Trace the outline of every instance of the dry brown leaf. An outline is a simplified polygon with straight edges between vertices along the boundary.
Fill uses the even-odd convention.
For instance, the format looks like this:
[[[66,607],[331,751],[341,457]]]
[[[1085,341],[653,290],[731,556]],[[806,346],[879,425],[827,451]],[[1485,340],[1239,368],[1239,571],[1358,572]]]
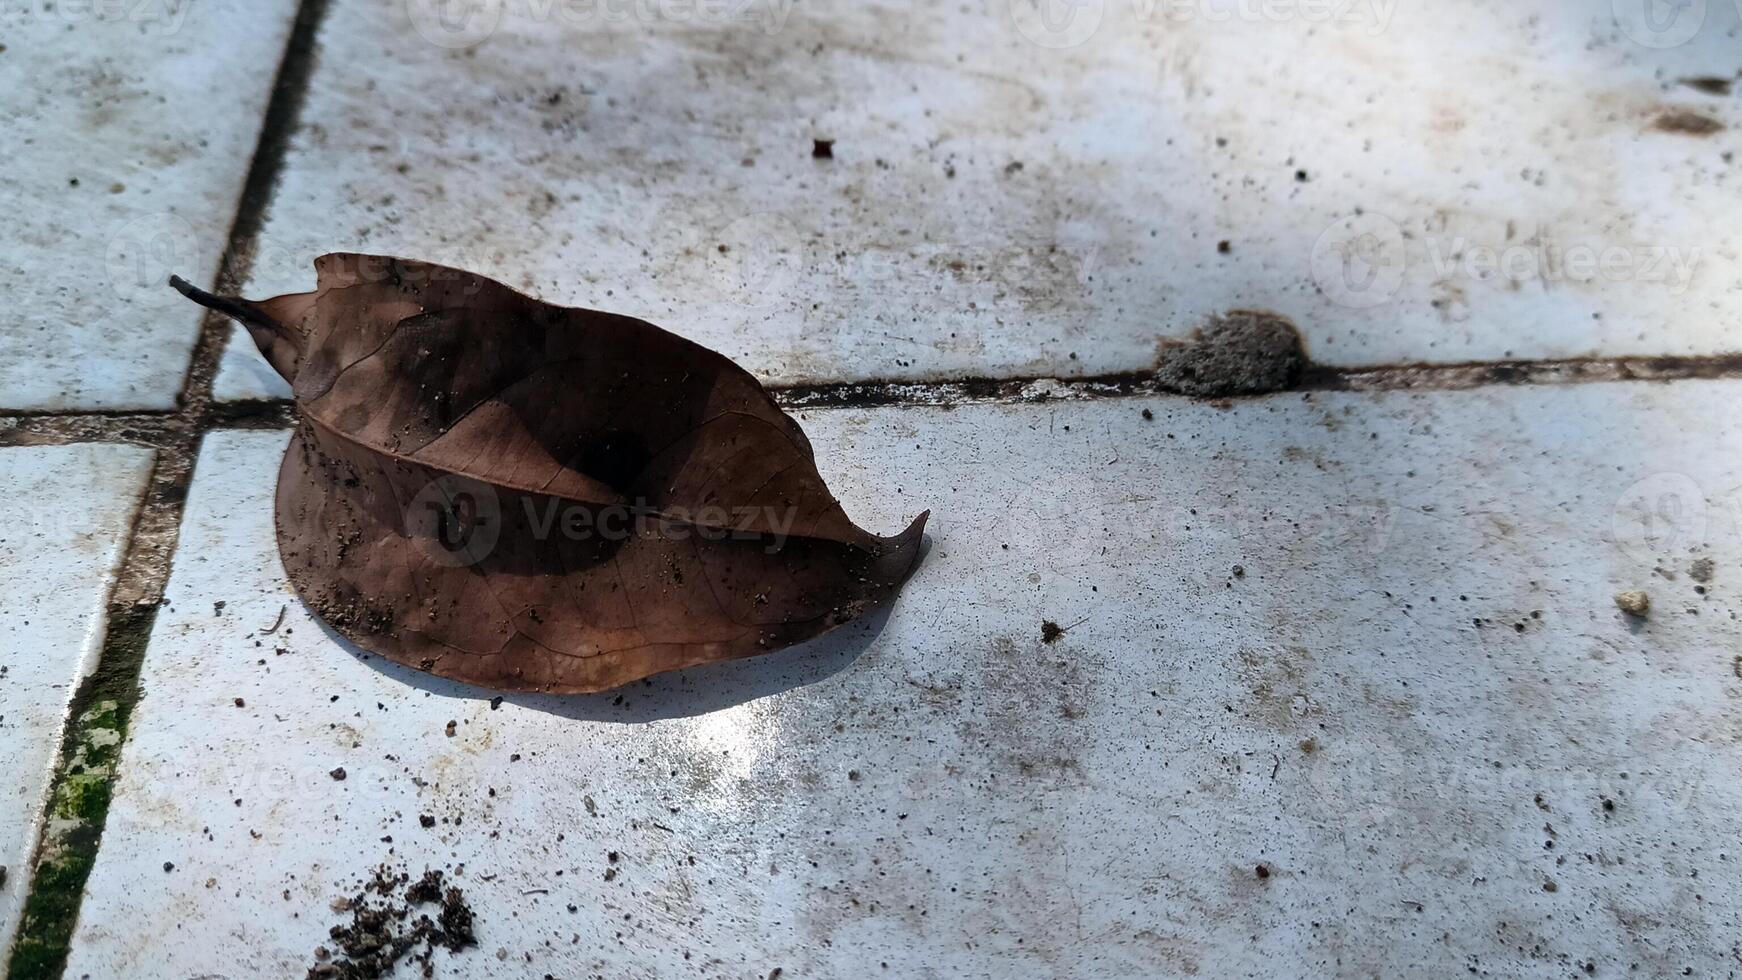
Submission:
[[[664,671],[771,651],[824,633],[891,597],[919,562],[924,513],[896,537],[879,537],[854,526],[823,483],[806,436],[751,375],[721,355],[633,317],[546,304],[481,276],[419,261],[340,253],[318,258],[316,291],[253,302],[205,293],[176,278],[171,283],[188,297],[242,321],[267,359],[294,388],[298,426],[280,470],[276,507],[279,550],[296,591],[329,625],[365,649],[421,670],[494,689],[567,693],[600,691]]]

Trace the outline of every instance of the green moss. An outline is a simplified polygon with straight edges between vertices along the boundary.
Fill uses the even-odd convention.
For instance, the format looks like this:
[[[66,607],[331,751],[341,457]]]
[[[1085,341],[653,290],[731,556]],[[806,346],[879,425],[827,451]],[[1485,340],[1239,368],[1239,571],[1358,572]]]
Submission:
[[[107,774],[98,775],[88,773],[79,775],[68,775],[62,785],[62,791],[55,795],[51,812],[53,818],[60,821],[73,820],[87,821],[101,818],[106,812],[110,796],[110,788]]]
[[[49,799],[47,814],[19,930],[8,964],[8,980],[60,980],[83,893],[100,844],[112,794],[113,778],[133,705],[137,699],[140,666],[156,612],[156,607],[111,606],[104,648],[97,671],[83,683],[74,698]]]

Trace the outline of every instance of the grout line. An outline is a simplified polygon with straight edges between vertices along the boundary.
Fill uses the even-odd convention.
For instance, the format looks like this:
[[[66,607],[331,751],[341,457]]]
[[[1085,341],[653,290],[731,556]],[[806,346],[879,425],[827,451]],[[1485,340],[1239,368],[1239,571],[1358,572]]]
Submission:
[[[1550,385],[1625,381],[1662,381],[1742,377],[1742,354],[1727,355],[1516,360],[1344,368],[1309,365],[1296,384],[1286,388],[1235,397],[1252,397],[1298,391],[1443,391],[1495,386]],[[963,403],[1177,396],[1220,402],[1224,399],[1190,396],[1169,387],[1163,379],[1146,371],[1069,379],[1042,377],[1009,378],[973,378],[941,382],[872,381],[772,388],[777,401],[789,408],[860,408],[890,406],[945,406]]]
[[[1479,387],[1572,384],[1631,381],[1705,380],[1742,377],[1742,354],[1728,353],[1702,356],[1671,355],[1606,358],[1595,357],[1379,366],[1359,369],[1310,369],[1307,380],[1320,382],[1317,390],[1379,391],[1396,390],[1461,390]]]
[[[1309,367],[1296,385],[1282,391],[1453,391],[1487,387],[1742,378],[1742,353],[1725,355],[1555,359],[1399,365],[1358,368]],[[220,403],[210,401],[211,374],[228,332],[228,320],[217,314],[207,314],[191,378],[197,379],[185,397],[198,398],[198,404],[176,412],[119,412],[0,415],[0,446],[51,445],[86,442],[124,442],[164,449],[189,437],[182,427],[191,424],[194,436],[213,428],[289,428],[294,422],[290,400],[261,400]],[[1069,379],[1045,377],[969,378],[945,381],[868,381],[770,387],[776,402],[789,409],[955,406],[959,404],[1179,396],[1151,373],[1128,373]]]
[[[0,417],[0,446],[116,440],[155,448],[154,466],[127,541],[107,606],[107,626],[95,670],[81,682],[72,699],[49,792],[22,918],[7,967],[9,980],[56,980],[63,974],[87,879],[99,848],[130,713],[138,698],[145,649],[167,581],[201,436],[215,425],[248,425],[265,418],[277,426],[288,422],[288,413],[270,408],[214,405],[211,387],[230,331],[228,318],[207,312],[174,411]],[[329,0],[301,0],[280,62],[214,286],[227,290],[246,278],[316,60],[314,45]]]
[[[318,63],[316,40],[330,0],[301,0],[263,119],[255,153],[241,193],[226,255],[213,289],[218,292],[233,292],[247,277],[293,139],[300,126],[300,120],[313,72]]]

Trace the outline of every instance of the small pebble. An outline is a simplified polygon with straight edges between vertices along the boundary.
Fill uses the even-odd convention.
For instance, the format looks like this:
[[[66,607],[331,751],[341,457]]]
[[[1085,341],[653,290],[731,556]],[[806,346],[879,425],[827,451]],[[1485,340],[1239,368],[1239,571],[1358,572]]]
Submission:
[[[1631,616],[1642,618],[1646,617],[1650,611],[1650,599],[1648,594],[1641,590],[1628,590],[1617,593],[1614,597],[1615,604],[1622,611]]]

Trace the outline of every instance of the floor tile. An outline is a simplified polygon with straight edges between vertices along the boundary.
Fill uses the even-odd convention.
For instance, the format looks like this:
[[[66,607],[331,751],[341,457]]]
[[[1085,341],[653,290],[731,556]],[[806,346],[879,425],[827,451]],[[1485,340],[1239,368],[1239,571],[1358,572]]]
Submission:
[[[1742,564],[1742,431],[1732,423],[1736,381],[1415,393],[1290,395],[1220,407],[1165,398],[815,412],[804,418],[831,486],[863,526],[890,531],[931,507],[931,552],[891,612],[807,646],[587,697],[502,699],[361,656],[313,623],[280,577],[269,508],[284,433],[213,433],[203,446],[166,606],[157,621],[114,805],[77,931],[69,976],[299,975],[342,915],[332,908],[374,866],[448,869],[476,911],[480,944],[440,975],[860,976],[1104,976],[1458,973],[1528,976],[1723,973],[1739,920],[1737,656],[1742,634],[1728,584]],[[1631,588],[1649,592],[1650,616],[1631,620],[1613,598]]]
[[[0,525],[0,563],[5,583],[0,605],[0,719],[0,796],[0,933],[0,955],[10,946],[30,879],[29,869],[41,812],[68,702],[102,643],[107,595],[154,455],[149,450],[109,445],[0,449],[0,498],[8,503]]]
[[[396,4],[335,0],[321,36],[322,62],[266,228],[253,294],[308,289],[312,257],[328,250],[364,250],[463,265],[559,301],[641,315],[720,350],[776,383],[972,375],[1076,375],[1145,369],[1160,338],[1181,338],[1228,308],[1272,308],[1299,323],[1317,360],[1338,365],[1621,354],[1702,354],[1742,347],[1742,299],[1724,257],[1735,253],[1736,100],[1713,93],[1735,75],[1736,5],[1700,3],[1701,23],[1673,10],[1659,27],[1614,15],[1628,5],[1499,0],[1453,4],[987,0],[958,4],[766,0],[727,4],[533,4],[479,0],[474,17],[436,18],[430,0]],[[218,388],[224,398],[261,397],[284,389],[240,346]]]
[[[18,0],[0,8],[0,127],[7,135],[6,167],[0,171],[0,210],[8,216],[9,246],[0,267],[0,289],[7,297],[6,329],[0,332],[0,408],[15,410],[105,410],[174,407],[202,312],[165,287],[171,273],[209,284],[222,255],[296,3],[292,0],[141,0],[127,3]]]

